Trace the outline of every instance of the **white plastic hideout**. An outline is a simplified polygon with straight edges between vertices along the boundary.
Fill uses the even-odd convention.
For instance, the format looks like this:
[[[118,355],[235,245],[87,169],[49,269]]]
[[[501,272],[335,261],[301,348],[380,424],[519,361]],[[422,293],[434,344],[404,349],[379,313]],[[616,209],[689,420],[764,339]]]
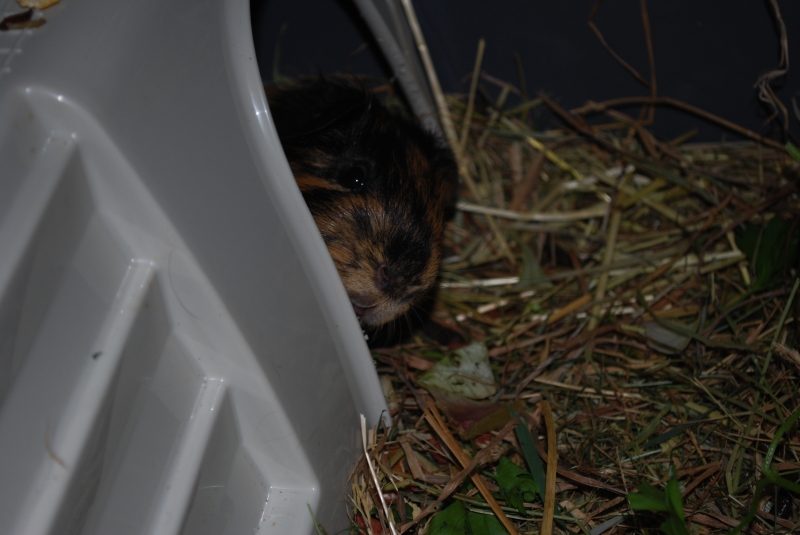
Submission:
[[[344,502],[346,480],[360,452],[359,413],[375,426],[386,407],[363,336],[331,260],[293,180],[272,124],[256,65],[247,0],[65,0],[43,12],[48,22],[37,29],[0,32],[0,534],[313,534],[312,514],[332,534],[347,526]],[[360,2],[373,27],[394,19],[394,29],[376,28],[395,68],[403,69],[404,85],[424,97],[414,105],[419,112],[429,105],[426,86],[414,86],[418,64],[403,65],[409,51],[398,44],[398,21],[368,2]],[[14,1],[0,0],[1,16],[20,10]]]

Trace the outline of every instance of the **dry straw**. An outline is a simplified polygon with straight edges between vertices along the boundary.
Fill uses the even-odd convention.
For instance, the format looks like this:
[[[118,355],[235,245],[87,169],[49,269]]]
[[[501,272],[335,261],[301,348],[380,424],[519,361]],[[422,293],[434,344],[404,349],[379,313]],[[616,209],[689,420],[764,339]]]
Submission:
[[[391,515],[398,515],[403,533],[423,533],[444,506],[460,500],[469,511],[496,516],[509,533],[655,533],[664,514],[631,511],[624,496],[648,482],[661,490],[674,467],[688,528],[694,533],[724,533],[750,514],[749,533],[797,533],[800,516],[797,496],[774,484],[765,495],[757,495],[758,482],[775,471],[791,483],[800,475],[800,442],[796,425],[785,428],[800,404],[799,300],[796,295],[800,166],[779,144],[684,103],[657,95],[654,68],[647,81],[651,95],[591,104],[569,111],[545,94],[509,106],[506,99],[524,92],[480,73],[484,43],[480,43],[469,94],[436,98],[448,137],[458,157],[463,186],[457,212],[447,229],[440,287],[426,329],[399,345],[373,350],[385,383],[392,383],[393,429],[380,429],[368,453],[374,470],[362,463],[352,479],[352,515],[379,520],[388,534]],[[462,421],[456,413],[429,408],[417,379],[451,349],[471,342],[485,343],[499,391],[488,402],[501,409],[486,421]],[[505,501],[491,477],[502,454],[526,470],[532,470],[519,431],[528,428],[547,480],[540,497],[524,504],[524,515]],[[656,137],[649,128],[656,106],[674,106],[697,117],[699,129],[710,120],[750,141],[687,145],[691,133],[671,141]],[[529,118],[550,115],[552,130],[536,131]],[[649,55],[654,57],[645,2],[641,2]],[[509,431],[517,422],[505,408],[510,403],[519,415],[518,434]],[[638,116],[628,116],[619,106],[640,105]],[[416,36],[420,51],[427,52],[420,34]],[[381,498],[393,512],[382,511]]]

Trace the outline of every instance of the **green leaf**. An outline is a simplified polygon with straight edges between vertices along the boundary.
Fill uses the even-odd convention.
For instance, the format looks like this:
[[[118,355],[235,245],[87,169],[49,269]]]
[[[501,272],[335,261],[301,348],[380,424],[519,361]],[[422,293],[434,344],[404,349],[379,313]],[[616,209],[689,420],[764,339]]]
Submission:
[[[519,419],[521,423],[515,428],[515,432],[521,447],[526,462],[536,483],[539,494],[541,495],[541,489],[546,489],[546,476],[543,464],[537,451],[530,431],[523,421],[519,413],[511,406],[509,406],[509,411],[512,416]],[[555,520],[565,531],[568,527],[562,519],[556,518]],[[556,503],[555,508],[557,514],[561,514],[561,506]]]
[[[681,494],[676,474],[673,468],[670,479],[667,483],[665,490],[661,491],[645,482],[639,486],[639,492],[626,495],[631,509],[642,511],[662,511],[668,513],[666,519],[660,526],[661,530],[667,535],[689,535],[686,526]]]
[[[428,535],[467,535],[467,511],[461,501],[455,501],[449,506],[434,516],[426,533]]]
[[[467,514],[467,522],[470,535],[506,535],[507,531],[495,515],[491,514],[490,515],[477,513],[470,511]]]
[[[683,424],[676,427],[651,439],[641,446],[641,450],[646,450],[655,446],[657,446],[672,439],[673,438],[682,434],[688,429],[693,426],[689,424]]]
[[[545,279],[545,273],[540,264],[533,251],[524,241],[521,245],[522,253],[522,267],[518,283],[514,287],[518,289],[523,289],[531,286],[535,286],[543,288],[553,288],[553,283]]]
[[[639,493],[631,493],[627,495],[628,501],[631,509],[636,510],[670,511],[667,502],[666,497],[664,492],[657,489],[647,483],[642,483],[639,487]]]
[[[788,153],[796,160],[800,161],[800,149],[796,146],[790,142],[786,144],[785,148]]]
[[[676,332],[663,326],[656,321],[650,321],[643,324],[647,341],[648,346],[655,350],[667,355],[678,354],[684,351],[691,341],[691,337],[681,333]],[[697,320],[690,325],[671,323],[691,331],[696,331],[700,320]]]
[[[484,399],[495,394],[497,390],[496,382],[491,370],[486,346],[481,343],[475,343],[469,346],[458,349],[453,354],[446,357],[435,364],[419,379],[419,383],[428,390],[437,389],[449,394],[475,400]]]
[[[683,522],[685,519],[684,511],[682,501],[682,497],[676,475],[673,471],[670,479],[667,483],[665,491],[665,497],[671,513],[676,517]]]
[[[507,457],[503,456],[499,461],[495,477],[501,493],[508,504],[516,509],[522,514],[527,514],[524,505],[525,501],[529,502],[533,501],[540,492],[540,488],[534,480],[532,475],[510,461]]]
[[[656,417],[655,417],[643,428],[635,438],[633,442],[634,444],[638,444],[644,441],[652,435],[659,427],[662,419],[670,410],[670,406],[665,406]]]
[[[748,259],[751,263],[754,256],[762,226],[751,223],[747,223],[735,229],[735,239],[737,246]]]
[[[509,411],[512,417],[518,418],[521,423],[515,428],[515,432],[523,452],[527,464],[540,490],[545,488],[545,483],[546,477],[544,467],[537,451],[534,445],[533,438],[530,431],[524,423],[518,412],[509,406]]]
[[[756,276],[751,284],[750,291],[755,292],[770,288],[781,281],[781,275],[796,262],[800,243],[800,227],[780,217],[775,215],[765,227],[746,222],[743,229],[736,229],[736,243],[740,250],[746,255]]]

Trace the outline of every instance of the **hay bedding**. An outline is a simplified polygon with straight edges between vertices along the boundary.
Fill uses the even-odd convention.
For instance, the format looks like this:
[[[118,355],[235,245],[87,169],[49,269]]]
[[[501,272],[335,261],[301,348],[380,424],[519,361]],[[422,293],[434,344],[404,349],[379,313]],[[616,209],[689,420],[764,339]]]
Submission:
[[[800,465],[798,315],[798,163],[783,146],[676,101],[657,97],[593,104],[568,112],[544,94],[511,108],[504,101],[518,89],[480,73],[480,49],[470,95],[448,97],[451,140],[459,153],[463,184],[458,210],[447,231],[440,288],[430,317],[434,326],[403,344],[373,351],[394,424],[366,432],[368,456],[354,469],[350,492],[353,529],[361,533],[680,533],[723,533],[737,527],[748,533],[797,532]],[[646,128],[656,105],[671,105],[730,128],[752,141],[698,145],[660,139]],[[460,378],[490,390],[468,400],[447,392],[429,378],[436,362],[453,363],[453,351],[468,345],[488,360],[488,379]],[[532,132],[529,117],[544,111],[561,121],[558,130]],[[499,86],[499,100],[481,104],[479,83]],[[640,104],[638,118],[622,112],[620,104]],[[456,365],[470,356],[460,350]]]

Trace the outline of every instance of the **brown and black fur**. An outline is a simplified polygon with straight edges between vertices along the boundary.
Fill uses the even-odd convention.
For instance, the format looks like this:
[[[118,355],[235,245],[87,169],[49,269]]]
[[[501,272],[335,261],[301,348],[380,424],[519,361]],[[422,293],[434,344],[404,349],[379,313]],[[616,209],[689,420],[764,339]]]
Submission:
[[[350,82],[320,78],[288,89],[267,89],[271,114],[296,181],[328,248],[362,325],[381,325],[403,314],[436,283],[441,255],[441,243],[447,205],[455,191],[456,169],[452,156],[433,135],[422,129],[418,123],[390,113],[373,94]]]

